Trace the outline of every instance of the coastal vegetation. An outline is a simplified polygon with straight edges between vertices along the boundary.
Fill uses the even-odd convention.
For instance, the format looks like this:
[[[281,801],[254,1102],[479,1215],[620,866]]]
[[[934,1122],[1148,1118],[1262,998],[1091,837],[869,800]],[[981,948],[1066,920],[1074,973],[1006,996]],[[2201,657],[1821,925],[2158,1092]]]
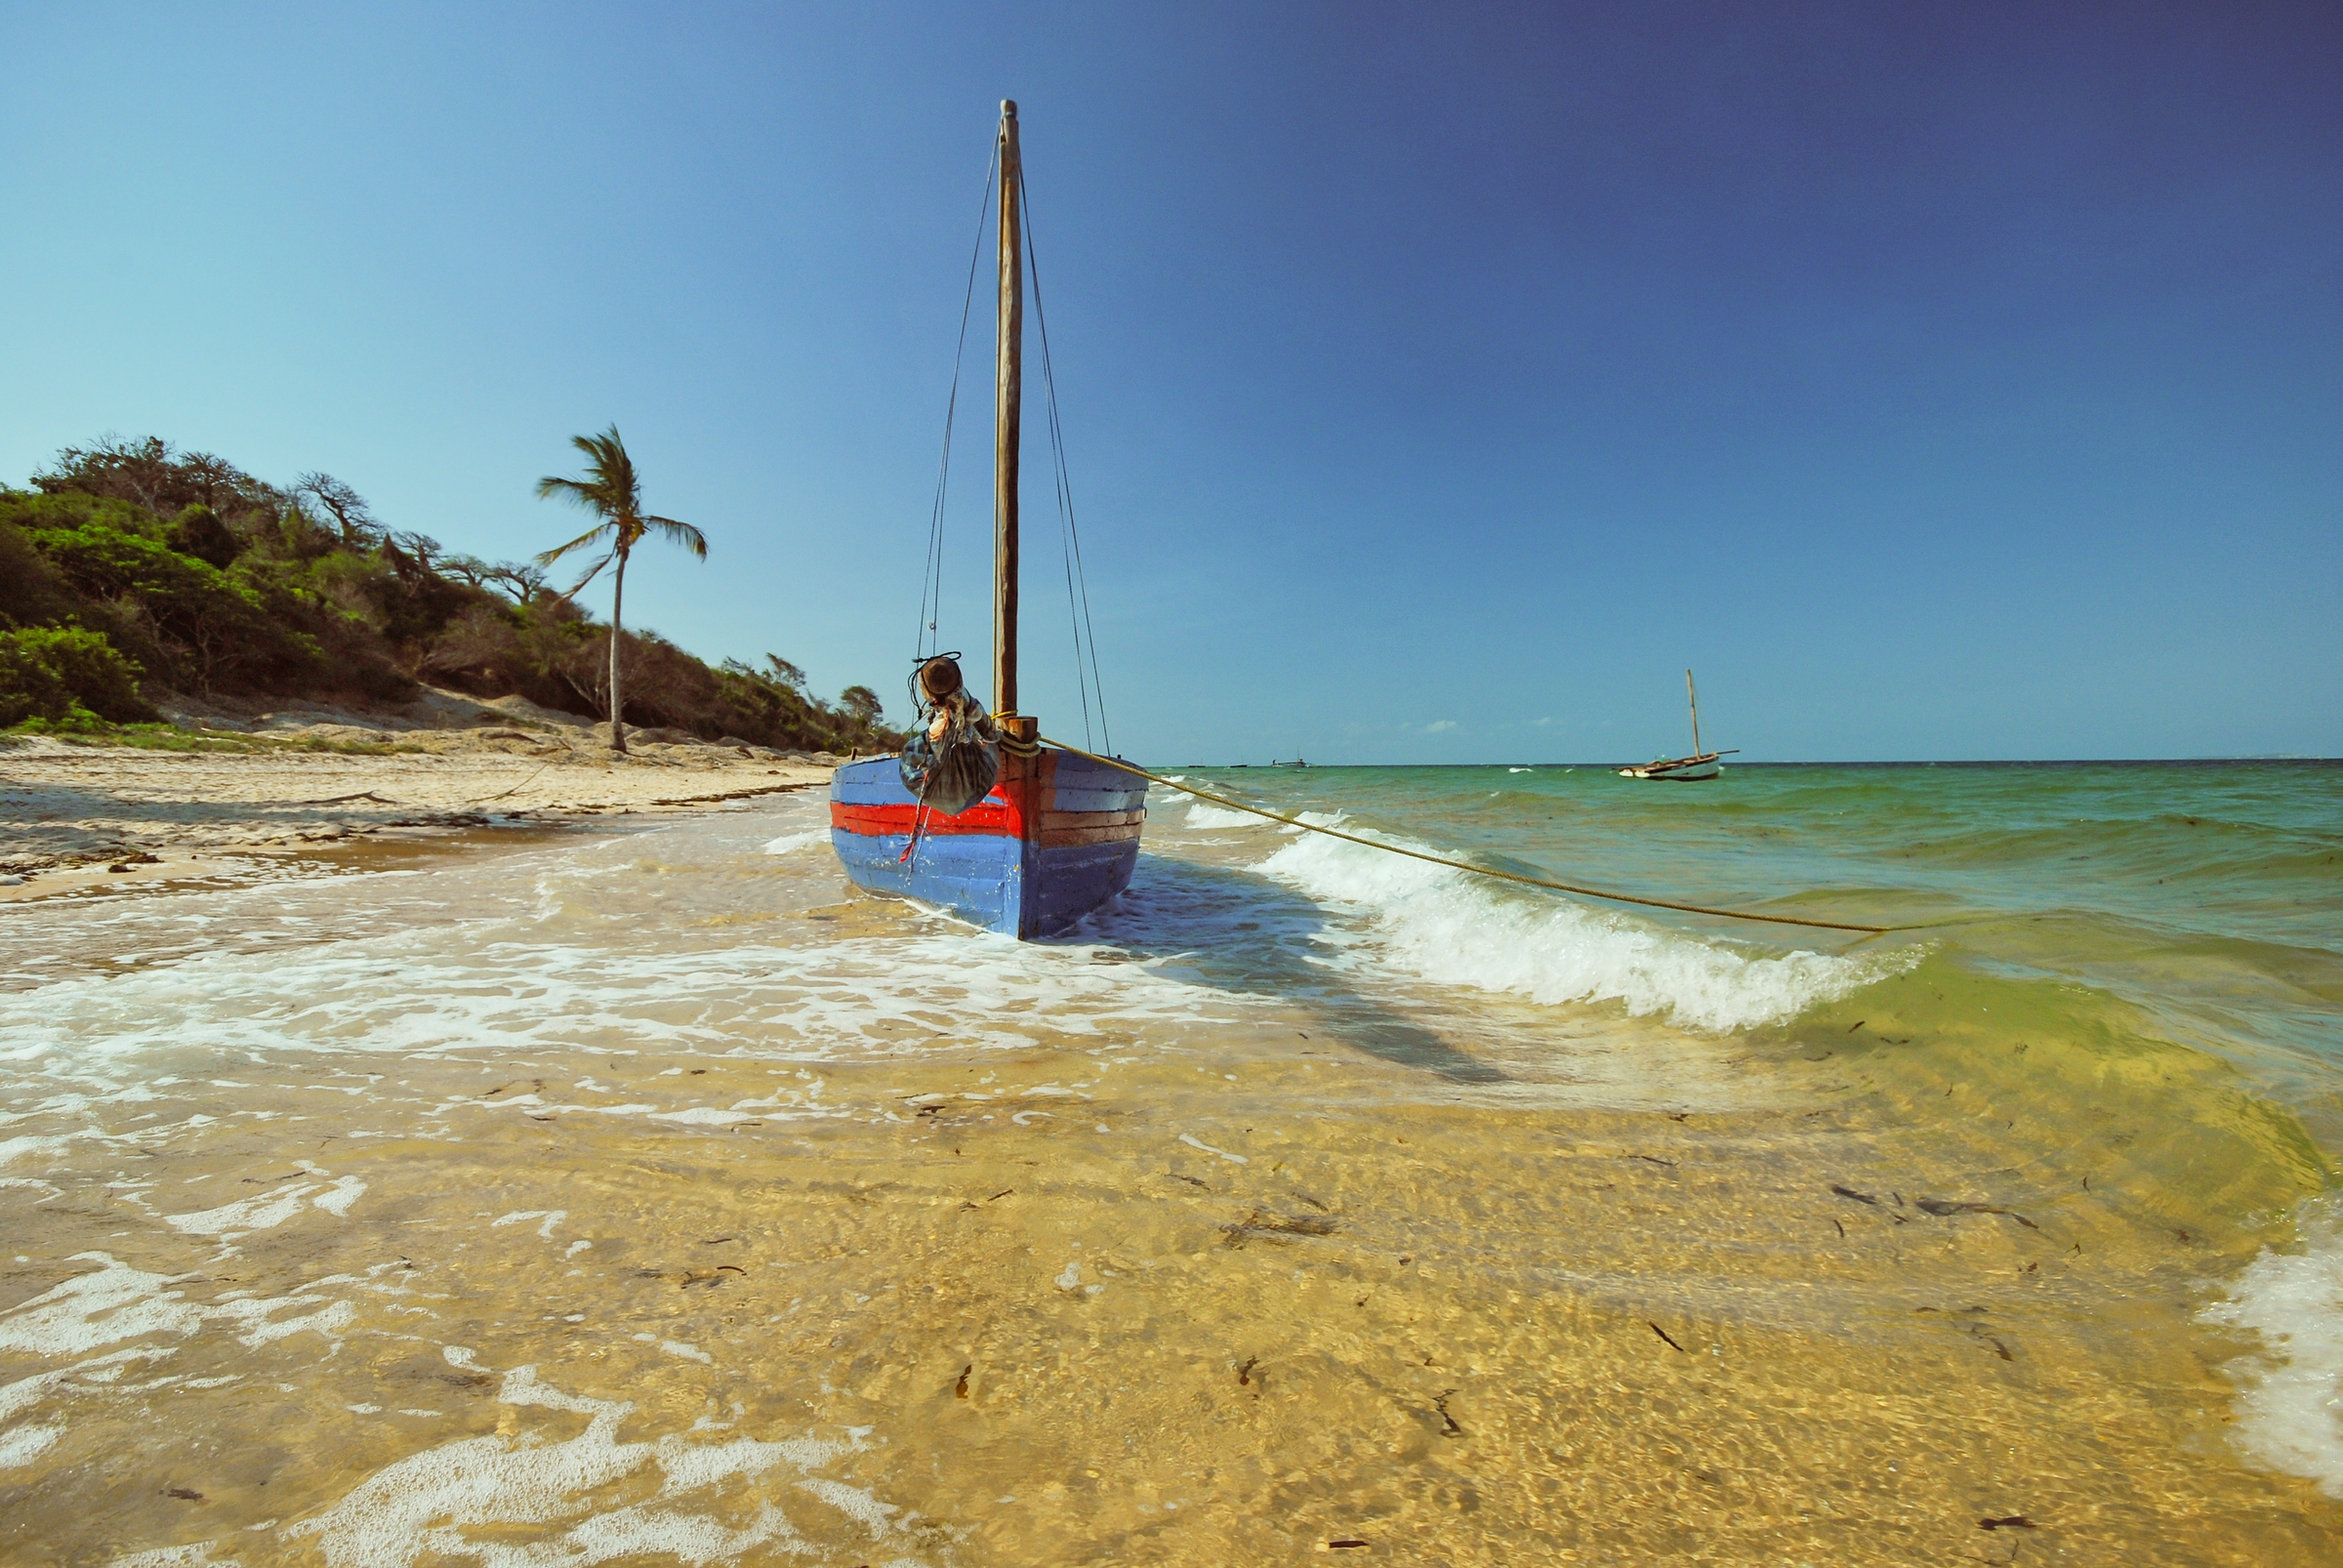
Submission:
[[[365,708],[396,708],[433,684],[484,698],[518,695],[551,709],[606,721],[623,657],[622,722],[789,749],[875,752],[898,744],[869,687],[851,686],[834,705],[811,696],[799,666],[769,653],[760,667],[730,659],[711,666],[652,631],[615,631],[549,584],[539,563],[488,562],[379,520],[357,490],[324,473],[304,473],[289,486],[270,485],[222,459],[150,437],[67,448],[23,490],[0,488],[0,728],[133,738],[177,703],[303,699]]]

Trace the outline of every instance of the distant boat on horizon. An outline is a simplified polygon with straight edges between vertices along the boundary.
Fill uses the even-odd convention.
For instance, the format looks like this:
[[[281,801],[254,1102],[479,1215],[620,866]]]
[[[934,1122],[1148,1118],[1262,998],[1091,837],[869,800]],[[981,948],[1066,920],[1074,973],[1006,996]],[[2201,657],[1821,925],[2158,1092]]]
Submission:
[[[1721,774],[1720,758],[1737,753],[1738,748],[1717,752],[1702,752],[1700,739],[1696,691],[1692,670],[1685,671],[1693,739],[1693,755],[1679,758],[1659,758],[1648,763],[1619,768],[1620,776],[1643,780],[1695,781],[1714,780]]]

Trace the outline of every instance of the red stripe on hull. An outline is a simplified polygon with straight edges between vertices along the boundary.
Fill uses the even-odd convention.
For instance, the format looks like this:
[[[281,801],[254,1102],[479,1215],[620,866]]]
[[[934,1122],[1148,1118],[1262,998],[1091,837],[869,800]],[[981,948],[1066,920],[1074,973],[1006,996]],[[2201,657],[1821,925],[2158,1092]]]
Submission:
[[[978,835],[1013,838],[1022,836],[1016,813],[995,799],[989,798],[957,816],[925,811],[913,805],[864,805],[831,803],[832,827],[864,836],[908,835],[914,830],[915,820],[922,835]]]
[[[1053,797],[1054,755],[1029,759],[1004,755],[999,782],[987,796],[955,817],[923,809],[915,805],[832,805],[833,828],[868,836],[903,835],[913,832],[916,818],[920,833],[1028,838]]]
[[[916,825],[923,835],[971,835],[1025,839],[1034,844],[1052,846],[1134,841],[1140,839],[1145,810],[1083,811],[1055,809],[1055,753],[1035,760],[1005,758],[1001,782],[989,796],[955,817],[925,810],[912,804],[854,805],[832,802],[832,827],[862,836],[909,835]]]

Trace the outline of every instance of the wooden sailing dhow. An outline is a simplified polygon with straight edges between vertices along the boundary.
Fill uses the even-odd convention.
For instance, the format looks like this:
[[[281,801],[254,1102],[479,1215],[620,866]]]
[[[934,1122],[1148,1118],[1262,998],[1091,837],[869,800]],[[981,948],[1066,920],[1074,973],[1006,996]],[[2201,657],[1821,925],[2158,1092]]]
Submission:
[[[1018,526],[1024,263],[1021,164],[1015,103],[1004,101],[999,135],[998,275],[999,279],[995,465],[994,708],[1001,738],[1001,770],[992,792],[955,815],[936,810],[907,787],[895,757],[851,763],[836,771],[831,790],[833,842],[847,877],[865,890],[918,899],[990,930],[1026,938],[1061,932],[1127,887],[1134,869],[1145,812],[1146,779],[1105,762],[1038,744],[1038,721],[1017,710]]]
[[[1686,675],[1694,745],[1692,756],[1672,759],[1658,759],[1648,763],[1619,769],[1620,776],[1639,779],[1676,781],[1703,781],[1716,779],[1721,772],[1720,760],[1722,756],[1736,753],[1738,748],[1719,752],[1702,752],[1700,740],[1696,692],[1692,673],[1688,668]]]

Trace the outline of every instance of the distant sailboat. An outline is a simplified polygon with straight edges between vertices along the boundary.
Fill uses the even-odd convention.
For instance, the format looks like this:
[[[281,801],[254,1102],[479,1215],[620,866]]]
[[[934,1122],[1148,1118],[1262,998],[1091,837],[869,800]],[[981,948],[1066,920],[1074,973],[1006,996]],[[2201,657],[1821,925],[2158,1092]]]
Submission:
[[[1737,753],[1737,748],[1719,752],[1702,752],[1699,731],[1697,698],[1692,673],[1688,668],[1686,678],[1694,745],[1692,756],[1672,759],[1661,758],[1648,763],[1619,769],[1620,776],[1647,780],[1691,781],[1714,780],[1722,772],[1718,762],[1722,756]]]

